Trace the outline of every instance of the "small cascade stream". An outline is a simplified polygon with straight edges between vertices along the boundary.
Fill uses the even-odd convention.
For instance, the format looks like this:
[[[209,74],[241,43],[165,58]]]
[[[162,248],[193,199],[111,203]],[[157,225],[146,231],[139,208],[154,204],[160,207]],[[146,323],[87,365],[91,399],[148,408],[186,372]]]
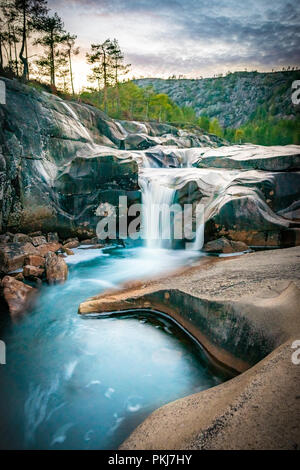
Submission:
[[[168,248],[172,248],[170,234],[170,222],[168,222],[169,208],[173,203],[176,190],[168,186],[168,181],[165,181],[162,174],[158,173],[156,177],[142,176],[140,178],[140,182],[142,189],[143,219],[143,228],[146,247],[151,249]]]
[[[194,205],[192,211],[193,225],[191,223],[192,237],[183,241],[182,245],[189,251],[201,252],[204,242],[205,217],[214,211],[214,207],[231,181],[236,177],[239,171],[233,170],[222,172],[215,169],[202,169],[193,167],[192,164],[195,159],[195,149],[175,149],[175,159],[172,155],[172,163],[177,159],[178,167],[159,166],[153,158],[148,158],[146,154],[139,158],[140,169],[139,176],[139,182],[142,193],[142,213],[144,246],[153,249],[172,249],[176,243],[174,239],[174,214],[170,210],[170,206],[174,208],[175,215],[181,210],[183,222],[185,216],[183,212],[183,206],[179,207],[177,196],[184,186],[194,183],[198,186],[198,204]],[[194,199],[185,201],[185,204],[190,204]]]

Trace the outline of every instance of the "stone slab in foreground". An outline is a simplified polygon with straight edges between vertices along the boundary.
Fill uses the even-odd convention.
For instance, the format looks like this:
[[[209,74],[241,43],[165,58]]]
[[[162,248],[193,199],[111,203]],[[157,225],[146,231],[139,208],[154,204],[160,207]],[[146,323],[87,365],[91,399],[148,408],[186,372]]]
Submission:
[[[145,281],[89,299],[80,305],[78,313],[85,314],[99,312],[105,314],[117,311],[151,309],[168,314],[197,338],[211,355],[220,362],[242,373],[229,381],[213,388],[168,404],[152,413],[132,434],[122,445],[121,449],[293,449],[300,448],[300,394],[300,366],[292,363],[293,343],[300,339],[300,270],[299,265],[300,247],[247,254],[239,257],[213,259],[205,258],[196,266],[154,281]]]

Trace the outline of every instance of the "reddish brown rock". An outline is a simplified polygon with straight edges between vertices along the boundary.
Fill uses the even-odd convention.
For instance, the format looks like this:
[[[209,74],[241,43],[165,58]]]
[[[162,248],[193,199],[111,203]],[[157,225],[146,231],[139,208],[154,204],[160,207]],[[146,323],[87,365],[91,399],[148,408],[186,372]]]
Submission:
[[[23,274],[26,279],[39,278],[43,275],[44,271],[44,269],[34,266],[29,265],[25,265],[23,269]]]
[[[37,254],[36,248],[30,243],[11,243],[7,244],[0,245],[0,269],[3,273],[7,273],[18,269],[23,267],[25,257],[32,254]]]
[[[35,247],[39,247],[38,246],[46,244],[47,242],[46,238],[43,236],[34,236],[36,237],[32,237],[32,243]]]
[[[13,236],[13,242],[16,243],[22,243],[31,242],[31,240],[29,236],[25,234],[21,233],[18,233]]]
[[[66,281],[68,274],[68,268],[65,260],[61,257],[52,252],[49,252],[46,257],[46,261],[45,265],[47,282],[50,284],[60,283],[64,283]]]
[[[83,240],[81,241],[81,245],[95,245],[99,242],[98,241],[97,237],[94,237],[94,238]]]
[[[70,248],[63,246],[62,249],[65,254],[66,252],[66,255],[71,256],[69,255],[74,255],[74,253]]]
[[[30,255],[26,257],[24,261],[24,265],[28,265],[38,267],[44,267],[45,265],[45,258],[41,256],[37,255]]]
[[[74,240],[67,242],[63,245],[63,248],[67,248],[69,249],[76,248],[80,245],[79,241],[74,239]]]
[[[20,318],[31,308],[34,301],[37,293],[37,289],[27,285],[10,276],[5,276],[2,281],[3,293],[4,298],[8,306],[11,317],[15,322]]]
[[[24,278],[23,273],[20,272],[18,273],[14,276],[16,280],[20,281],[24,281]]]
[[[59,243],[46,243],[42,245],[41,245],[36,248],[37,254],[41,256],[45,256],[48,252],[54,252],[54,253],[60,250],[62,245]]]

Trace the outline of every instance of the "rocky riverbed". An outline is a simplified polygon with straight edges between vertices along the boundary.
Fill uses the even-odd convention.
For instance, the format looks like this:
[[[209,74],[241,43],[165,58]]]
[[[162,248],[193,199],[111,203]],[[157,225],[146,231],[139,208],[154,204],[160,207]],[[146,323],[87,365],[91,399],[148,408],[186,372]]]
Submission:
[[[104,240],[99,240],[96,231],[97,223],[112,210],[119,216],[119,196],[127,196],[127,207],[148,195],[180,205],[191,204],[194,222],[198,203],[204,207],[200,241],[196,243],[196,255],[185,252],[180,262],[183,244],[168,247],[168,257],[158,246],[144,258],[133,260],[141,268],[136,275],[140,280],[122,289],[104,293],[80,303],[80,315],[130,310],[155,310],[172,317],[197,339],[217,361],[242,374],[225,384],[170,404],[151,415],[124,444],[121,448],[299,448],[299,424],[295,418],[299,412],[299,369],[290,361],[291,345],[299,337],[300,151],[300,146],[266,147],[248,144],[231,146],[223,140],[198,128],[183,129],[163,123],[118,121],[111,119],[99,110],[83,103],[69,101],[6,79],[7,105],[0,107],[0,262],[2,315],[8,311],[13,321],[20,320],[33,306],[38,294],[45,295],[44,287],[68,283],[68,262],[79,247],[82,255],[85,247],[102,255],[102,248],[111,246]],[[150,259],[160,266],[165,261],[164,271],[151,280],[143,279],[143,264]],[[113,245],[128,246],[126,241],[122,241],[117,230]],[[119,279],[134,279],[131,265],[131,271]],[[186,263],[179,271],[165,274]],[[225,258],[237,252],[243,256]]]
[[[82,303],[79,308],[80,315],[99,312],[103,315],[122,310],[149,310],[163,312],[174,319],[198,339],[213,356],[222,363],[242,373],[237,377],[212,389],[173,402],[156,411],[140,425],[120,448],[125,449],[295,449],[299,447],[300,430],[299,425],[299,392],[300,377],[299,366],[292,362],[292,355],[300,333],[299,303],[300,299],[300,271],[299,267],[300,247],[246,254],[242,257],[211,259],[207,258],[192,267],[154,281],[136,283],[116,292],[101,294]]]

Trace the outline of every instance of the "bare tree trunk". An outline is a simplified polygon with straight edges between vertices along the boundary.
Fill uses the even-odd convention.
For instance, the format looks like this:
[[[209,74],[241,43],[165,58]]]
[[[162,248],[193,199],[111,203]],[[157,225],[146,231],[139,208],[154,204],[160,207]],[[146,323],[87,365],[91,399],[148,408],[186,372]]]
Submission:
[[[51,85],[55,87],[55,67],[54,50],[53,33],[51,33],[50,53],[50,75]]]
[[[12,46],[11,41],[12,37],[11,35],[10,26],[8,22],[8,37],[9,53],[9,70],[12,70]]]
[[[117,108],[117,112],[119,116],[120,110],[120,98],[119,89],[118,72],[118,65],[116,62],[115,68],[116,66],[115,79],[116,94]]]
[[[71,49],[68,50],[69,61],[70,77],[72,92],[73,96],[75,95],[74,88],[73,77],[72,66],[71,53]]]
[[[22,43],[19,55],[19,57],[23,65],[23,72],[22,77],[25,82],[28,78],[29,74],[28,65],[28,57],[24,57],[24,52],[26,47],[27,50],[26,43],[26,36],[27,38],[26,29],[26,8],[24,5],[23,12],[23,26],[22,39]]]
[[[30,70],[28,58],[28,45],[27,36],[26,34],[25,50],[26,55],[27,67],[27,78],[29,81],[30,75]]]
[[[0,32],[0,69],[2,72],[3,68],[3,59],[2,44],[2,36]]]
[[[104,108],[105,112],[107,112],[107,69],[106,54],[104,50],[103,51],[103,72],[104,84],[104,88],[103,92],[104,92],[103,96]]]
[[[16,38],[14,28],[13,29],[14,46],[15,61],[15,65],[17,78],[18,77],[19,77],[18,60],[17,51],[16,42]]]

